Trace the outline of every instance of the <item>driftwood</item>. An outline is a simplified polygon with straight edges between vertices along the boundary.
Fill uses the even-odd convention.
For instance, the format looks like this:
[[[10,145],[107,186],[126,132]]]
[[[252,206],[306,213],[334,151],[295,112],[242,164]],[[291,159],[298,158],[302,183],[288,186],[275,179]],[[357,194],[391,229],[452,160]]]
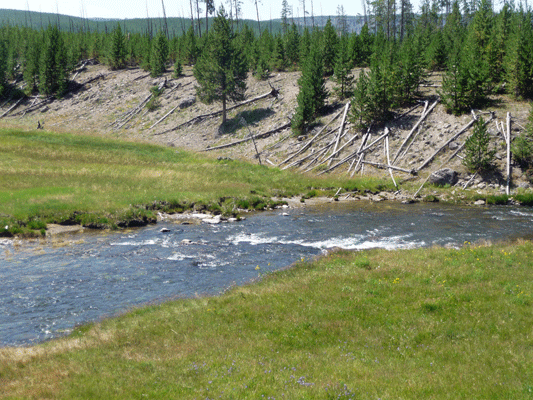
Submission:
[[[74,76],[71,79],[73,82],[79,74],[85,67],[89,61],[90,60],[85,60]]]
[[[464,143],[458,147],[454,153],[444,162],[439,166],[437,170],[441,169],[459,153],[463,148],[466,142]],[[429,179],[432,173],[430,173],[422,183],[418,190],[417,190],[413,196],[414,199],[418,194],[425,184]],[[472,180],[475,176],[477,174],[474,174],[471,179]]]
[[[398,186],[394,178],[392,171],[392,167],[390,161],[389,146],[389,142],[388,138],[389,138],[388,134],[389,132],[388,128],[385,128],[385,133],[386,131],[387,135],[385,138],[385,150],[388,167],[388,170],[392,180],[397,190],[398,188]]]
[[[278,164],[278,166],[280,166],[286,163],[309,148],[320,134],[329,126],[329,124],[333,122],[342,112],[342,110],[332,117],[329,122],[324,125],[317,134],[310,139],[302,148],[295,153]]]
[[[289,127],[290,127],[291,123],[286,124],[272,130],[253,136],[240,140],[223,145],[207,148],[201,151],[205,151],[205,152],[234,146],[251,140],[265,138],[273,134],[283,130]]]
[[[477,171],[476,173],[474,173],[471,177],[465,184],[463,187],[463,190],[467,188],[477,175]]]
[[[0,118],[2,118],[8,114],[10,112],[17,107],[24,98],[25,97],[22,97],[12,106],[0,116]]]
[[[428,159],[423,162],[421,166],[417,168],[417,172],[419,171],[428,165],[435,156],[445,147],[449,145],[449,144],[463,133],[469,129],[476,121],[475,119],[472,119],[467,125],[451,138],[443,145],[434,152]],[[488,124],[492,119],[492,116],[491,115],[491,119],[484,124]]]
[[[343,137],[343,133],[345,124],[346,116],[350,106],[350,102],[348,102],[345,107],[343,115],[335,143],[334,149],[333,150],[333,154],[329,157],[329,161],[328,166],[330,165],[333,157],[337,152],[337,149],[341,139]]]
[[[153,97],[153,93],[150,93],[147,97],[143,99],[139,105],[133,109],[125,113],[122,118],[117,120],[111,124],[111,126],[116,125],[115,128],[117,130],[121,128],[125,125],[139,113],[141,112],[143,108]],[[160,82],[158,86],[158,90],[161,90],[166,84],[166,79]]]
[[[176,110],[179,106],[178,104],[176,107],[175,107],[166,114],[156,122],[148,129],[150,129],[154,128],[154,127],[164,120]],[[159,135],[159,133],[157,133],[153,135]]]
[[[506,120],[507,124],[507,133],[506,137],[507,145],[507,175],[506,190],[506,194],[509,195],[510,193],[511,168],[511,155],[510,151],[511,137],[511,115],[508,111]]]
[[[180,124],[175,127],[161,133],[162,134],[174,131],[180,129],[185,126],[195,123],[199,122],[204,119],[211,118],[221,115],[223,112],[223,110],[213,112],[196,116],[185,122]],[[226,111],[230,111],[237,108],[251,103],[260,100],[269,96],[273,96],[277,98],[279,94],[278,90],[272,87],[271,91],[264,94],[248,100],[227,108]]]
[[[132,80],[135,81],[140,80],[146,78],[150,76],[150,73],[143,75],[138,77]]]
[[[421,116],[419,120],[411,130],[407,136],[398,149],[391,163],[395,163],[401,151],[405,145],[411,137],[414,132],[418,127],[426,118],[429,114],[435,107],[438,104],[439,100],[438,98],[433,105],[424,113]]]
[[[315,154],[313,153],[309,155],[308,155],[289,164],[282,168],[282,170],[284,170],[303,163],[306,160],[314,156]],[[317,154],[319,154],[313,162],[321,156],[327,153],[327,152],[332,145],[333,145],[334,141],[332,141],[317,150]],[[330,129],[330,131],[326,133],[324,137],[326,137],[334,131]]]
[[[416,175],[416,171],[414,169],[410,170],[395,166],[388,164],[384,164],[376,162],[366,161],[362,160],[361,163],[371,165],[377,168],[382,169],[390,169],[395,170],[413,175]]]

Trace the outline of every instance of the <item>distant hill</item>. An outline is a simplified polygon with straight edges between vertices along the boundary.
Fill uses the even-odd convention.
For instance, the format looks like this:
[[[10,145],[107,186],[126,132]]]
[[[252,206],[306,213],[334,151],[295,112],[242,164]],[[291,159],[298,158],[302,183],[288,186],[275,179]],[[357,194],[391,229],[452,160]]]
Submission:
[[[61,30],[74,32],[82,30],[104,32],[114,29],[117,23],[120,23],[124,31],[132,33],[144,33],[148,31],[155,33],[164,26],[164,18],[116,19],[105,19],[99,18],[89,19],[59,14],[5,9],[0,9],[0,25],[6,24],[30,27],[34,29],[46,29],[49,24],[57,24]],[[167,18],[167,24],[170,36],[180,35],[187,31],[191,23],[190,18]],[[363,25],[363,16],[346,16],[348,32],[360,32]],[[324,27],[329,17],[336,26],[336,16],[313,16],[315,18],[307,17],[305,21],[311,29],[313,22],[315,27]],[[261,28],[270,30],[274,34],[282,31],[281,19],[261,21]],[[259,33],[257,20],[241,20],[239,24],[246,23],[257,33]],[[291,18],[289,23],[293,22],[299,26],[304,26],[304,18]],[[204,18],[201,24],[205,24]],[[211,26],[212,17],[209,22]]]

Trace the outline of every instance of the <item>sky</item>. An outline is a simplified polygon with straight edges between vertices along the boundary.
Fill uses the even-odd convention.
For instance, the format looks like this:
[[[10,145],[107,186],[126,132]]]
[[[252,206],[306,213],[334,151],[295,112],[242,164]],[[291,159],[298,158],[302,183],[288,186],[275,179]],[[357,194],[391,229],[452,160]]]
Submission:
[[[57,13],[79,17],[96,18],[116,18],[121,19],[146,18],[147,14],[152,18],[163,17],[162,1],[158,0],[0,0],[0,8],[36,11],[36,12]],[[312,7],[314,15],[337,15],[337,6],[342,5],[346,15],[352,15],[363,14],[362,0],[348,0],[343,3],[323,0],[306,0],[306,11],[310,16]],[[163,0],[167,17],[190,17],[190,4],[188,0]],[[280,18],[282,0],[259,0],[259,16],[261,20]],[[257,17],[254,0],[242,0],[244,19],[256,19]],[[292,7],[293,17],[304,17],[300,0],[288,0],[289,7]],[[216,9],[226,0],[215,0]],[[225,5],[227,11],[230,9]]]

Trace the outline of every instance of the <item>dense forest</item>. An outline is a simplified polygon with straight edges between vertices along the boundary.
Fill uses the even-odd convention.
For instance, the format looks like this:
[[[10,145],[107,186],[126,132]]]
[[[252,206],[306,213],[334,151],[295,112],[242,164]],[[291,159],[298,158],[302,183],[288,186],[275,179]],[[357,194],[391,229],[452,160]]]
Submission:
[[[185,31],[168,23],[148,27],[142,32],[128,30],[122,22],[115,21],[114,27],[101,31],[80,24],[74,29],[62,29],[52,20],[41,28],[4,23],[0,29],[0,96],[10,100],[31,95],[62,96],[70,89],[73,72],[88,60],[105,64],[114,70],[141,66],[155,77],[172,68],[177,78],[185,65],[195,65],[195,75],[200,80],[209,70],[237,68],[235,63],[224,63],[225,54],[231,54],[239,64],[234,79],[243,79],[243,72],[251,72],[258,79],[266,79],[272,71],[301,71],[298,105],[293,121],[293,130],[304,131],[321,112],[326,96],[324,79],[332,79],[336,84],[336,97],[352,99],[352,118],[361,128],[387,120],[396,107],[407,105],[415,100],[420,85],[428,71],[442,71],[443,81],[439,94],[449,113],[459,114],[485,105],[491,94],[505,92],[518,99],[530,99],[533,95],[533,35],[531,10],[506,2],[499,11],[494,10],[491,1],[452,3],[425,0],[416,14],[409,0],[401,0],[398,7],[395,1],[376,0],[370,3],[367,21],[359,32],[348,30],[347,18],[341,8],[336,18],[328,19],[323,27],[297,24],[287,12],[285,0],[282,7],[281,30],[274,32],[267,23],[261,24],[262,32],[258,34],[254,23],[236,20],[220,9],[215,18],[203,19],[204,24],[189,24]],[[356,80],[352,74],[354,68],[364,68]],[[222,51],[218,61],[209,56]],[[239,93],[232,92],[229,98],[239,98]],[[237,82],[233,87],[238,91],[243,89]],[[201,92],[209,101],[205,86]]]

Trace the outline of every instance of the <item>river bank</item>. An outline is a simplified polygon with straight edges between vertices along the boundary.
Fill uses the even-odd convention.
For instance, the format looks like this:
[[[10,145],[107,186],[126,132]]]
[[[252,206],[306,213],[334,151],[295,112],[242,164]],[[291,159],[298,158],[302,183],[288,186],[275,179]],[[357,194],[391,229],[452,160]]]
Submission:
[[[1,398],[130,398],[144,396],[155,398],[175,397],[188,398],[338,398],[423,398],[475,397],[479,399],[528,397],[532,386],[533,356],[529,342],[533,288],[531,277],[533,248],[531,242],[519,241],[482,246],[466,244],[459,249],[431,248],[389,251],[376,249],[353,253],[340,250],[313,261],[302,259],[289,269],[265,275],[251,285],[233,287],[220,296],[185,299],[134,309],[128,313],[96,323],[78,327],[70,336],[35,346],[0,349]]]

